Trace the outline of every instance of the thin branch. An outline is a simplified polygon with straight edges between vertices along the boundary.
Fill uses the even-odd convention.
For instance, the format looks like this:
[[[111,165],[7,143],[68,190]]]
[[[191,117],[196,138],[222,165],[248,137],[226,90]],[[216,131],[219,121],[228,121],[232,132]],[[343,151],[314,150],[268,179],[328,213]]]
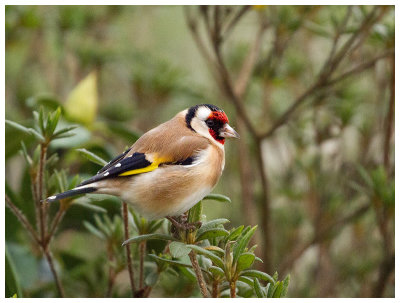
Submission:
[[[383,161],[388,177],[390,174],[390,143],[393,132],[393,127],[395,107],[395,63],[394,52],[391,61],[391,69],[392,73],[391,75],[390,92],[388,112],[385,121],[384,150]]]
[[[232,281],[229,283],[230,287],[230,297],[232,298],[236,298],[236,281]]]
[[[211,297],[210,296],[207,289],[202,272],[197,260],[197,256],[195,252],[192,250],[189,254],[190,259],[197,278],[198,284],[203,297],[207,298]]]
[[[53,220],[48,234],[47,236],[47,240],[45,240],[49,243],[54,235],[60,222],[65,214],[66,211],[65,208],[60,205],[59,209],[56,214],[56,215]]]
[[[281,263],[281,266],[279,272],[285,273],[288,269],[292,267],[293,263],[302,256],[305,251],[310,247],[320,242],[327,240],[328,236],[334,232],[338,233],[339,229],[343,228],[343,227],[352,222],[357,218],[363,215],[370,209],[371,205],[370,203],[366,203],[366,204],[349,214],[344,216],[344,217],[337,220],[328,226],[320,230],[316,231],[316,233],[312,239],[306,243],[295,249],[293,251],[285,261]]]
[[[144,286],[144,257],[146,250],[146,241],[142,241],[139,245],[140,264],[139,273],[139,289],[142,289]]]
[[[331,86],[349,77],[359,73],[374,66],[380,60],[394,55],[394,49],[393,49],[386,51],[382,54],[376,56],[370,60],[355,67],[328,81],[323,85],[325,86]]]
[[[250,78],[254,69],[261,48],[262,42],[262,38],[264,33],[267,28],[267,22],[262,21],[255,37],[254,42],[245,60],[244,61],[238,77],[234,85],[235,89],[235,94],[240,97],[244,97],[243,96],[248,86]]]
[[[41,203],[41,201],[44,197],[43,196],[43,186],[44,172],[47,150],[47,145],[43,143],[42,142],[40,150],[39,169],[36,182],[37,188],[37,192],[36,203],[39,208],[40,231],[40,237],[43,242],[45,240],[47,231],[46,230],[46,203]]]
[[[212,286],[212,297],[214,298],[218,298],[219,296],[219,282],[218,280],[214,280]]]
[[[50,251],[49,252],[48,247],[43,247],[43,253],[44,253],[48,263],[53,276],[55,280],[56,286],[59,293],[60,297],[65,297],[64,290],[62,286],[61,280],[59,278],[54,265],[53,258]]]
[[[127,267],[129,275],[132,297],[135,297],[135,290],[134,275],[132,267],[132,260],[131,255],[130,244],[125,245],[127,263]],[[125,241],[129,239],[129,228],[128,211],[128,207],[126,203],[122,201],[122,214],[124,225],[124,239]]]
[[[221,32],[222,34],[221,36],[223,40],[226,40],[229,35],[232,31],[235,26],[243,16],[244,14],[248,12],[251,6],[249,5],[245,5],[239,9],[237,13],[233,18],[227,25],[225,28],[223,28]]]
[[[10,198],[6,195],[5,198],[6,204],[9,208],[14,214],[26,229],[39,246],[41,242],[36,232],[30,223],[25,216],[17,206],[12,202]]]

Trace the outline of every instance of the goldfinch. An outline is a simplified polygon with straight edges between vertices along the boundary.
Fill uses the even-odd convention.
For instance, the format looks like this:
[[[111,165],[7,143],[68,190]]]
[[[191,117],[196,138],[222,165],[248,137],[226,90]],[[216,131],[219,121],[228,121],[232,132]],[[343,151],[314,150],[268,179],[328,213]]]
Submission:
[[[50,202],[81,194],[90,193],[108,194],[117,196],[134,207],[138,212],[150,219],[178,216],[184,213],[211,192],[221,176],[225,163],[224,144],[226,138],[239,138],[238,134],[230,125],[227,117],[223,110],[214,105],[206,104],[201,104],[182,111],[170,120],[145,133],[126,151],[112,160],[106,165],[94,176],[80,184],[74,189],[49,197],[45,200]]]

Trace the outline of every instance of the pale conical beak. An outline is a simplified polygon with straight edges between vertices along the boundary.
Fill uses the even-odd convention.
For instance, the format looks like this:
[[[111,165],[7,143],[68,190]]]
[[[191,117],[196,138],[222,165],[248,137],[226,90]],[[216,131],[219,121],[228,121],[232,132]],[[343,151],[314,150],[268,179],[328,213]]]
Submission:
[[[223,127],[220,132],[220,136],[226,138],[240,138],[239,134],[228,124],[226,123]]]

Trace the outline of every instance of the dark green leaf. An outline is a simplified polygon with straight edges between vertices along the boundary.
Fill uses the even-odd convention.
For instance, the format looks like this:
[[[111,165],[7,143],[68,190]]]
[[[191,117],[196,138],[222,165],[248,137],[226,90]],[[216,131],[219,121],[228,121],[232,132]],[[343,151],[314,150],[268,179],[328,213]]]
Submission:
[[[244,251],[247,246],[257,227],[258,226],[255,226],[249,230],[245,233],[242,233],[242,234],[239,238],[235,244],[233,248],[233,262],[236,263],[239,257]]]
[[[86,221],[84,221],[83,224],[88,231],[98,237],[102,239],[105,239],[105,236],[95,227],[90,223]]]
[[[220,268],[215,266],[211,266],[208,268],[208,272],[209,270],[215,278],[218,277],[223,277],[225,275],[224,271]]]
[[[253,279],[247,278],[249,277],[241,276],[238,279],[238,280],[243,282],[247,284],[251,287],[253,288],[254,287],[254,283]]]
[[[181,242],[174,241],[169,244],[169,248],[172,256],[175,258],[180,258],[184,256],[186,256],[190,253],[191,249],[186,246],[187,245]]]
[[[6,124],[7,124],[25,133],[25,134],[32,135],[38,140],[41,142],[45,141],[44,140],[44,137],[35,130],[34,129],[25,127],[20,124],[17,123],[9,120],[5,120]]]
[[[222,236],[227,236],[229,233],[225,229],[221,228],[212,228],[198,234],[196,238],[196,241],[200,241],[206,239],[210,239]]]
[[[256,294],[258,298],[265,298],[267,294],[266,293],[264,289],[262,287],[258,279],[256,278],[254,278],[254,289]]]
[[[129,243],[138,243],[143,241],[152,240],[163,240],[167,241],[171,240],[172,241],[177,240],[173,237],[168,235],[162,234],[147,234],[145,235],[141,235],[133,237],[125,241],[124,241],[122,245],[125,245]]]
[[[5,269],[4,267],[5,273],[5,296],[8,297],[12,297],[16,294],[18,298],[22,298],[21,286],[20,288],[19,278],[16,272],[14,263],[8,251],[7,244],[5,247]]]
[[[230,232],[229,236],[226,239],[226,241],[233,241],[237,239],[242,232],[244,228],[244,226],[242,225],[236,228],[231,231]]]
[[[92,162],[102,166],[104,166],[108,163],[100,157],[89,151],[83,148],[81,149],[75,149],[79,152],[83,154],[86,158]]]
[[[272,296],[274,298],[280,298],[281,296],[282,291],[283,287],[283,283],[281,281],[277,281],[275,285],[275,289]]]
[[[199,229],[197,233],[200,234],[208,230],[209,229],[217,227],[217,226],[222,224],[222,225],[229,222],[229,220],[228,219],[220,218],[222,219],[218,219],[212,220],[206,223],[203,223],[201,227]]]
[[[82,202],[84,201],[76,200],[75,200],[73,204],[74,205],[78,205],[93,211],[98,212],[105,213],[108,211],[102,207],[93,204]]]
[[[165,262],[171,265],[180,266],[191,268],[192,267],[191,264],[187,264],[180,261],[172,260],[163,258],[153,254],[149,254],[148,256],[155,259]]]
[[[146,276],[145,280],[145,284],[148,286],[153,286],[157,283],[159,276],[159,274],[157,270],[153,270]]]
[[[159,220],[151,221],[151,223],[149,225],[149,233],[153,233],[160,228],[164,221],[164,219]]]
[[[212,200],[220,202],[231,203],[231,199],[228,197],[221,194],[210,194],[203,198],[203,200]]]
[[[186,246],[192,249],[196,252],[207,257],[216,265],[221,268],[224,268],[224,265],[222,259],[209,251],[205,249],[195,245],[188,245]]]
[[[188,219],[189,222],[193,223],[201,221],[202,209],[202,202],[200,201],[194,206],[190,209]]]
[[[243,270],[247,269],[253,265],[255,259],[255,255],[252,253],[244,253],[240,255],[237,262],[237,272],[241,272]]]
[[[259,279],[273,283],[275,283],[274,279],[269,275],[266,273],[256,270],[244,270],[246,271],[242,271],[241,276],[254,277],[255,277]]]
[[[283,281],[283,287],[281,295],[281,297],[285,297],[287,293],[289,287],[290,279],[290,275],[287,275],[285,279]]]

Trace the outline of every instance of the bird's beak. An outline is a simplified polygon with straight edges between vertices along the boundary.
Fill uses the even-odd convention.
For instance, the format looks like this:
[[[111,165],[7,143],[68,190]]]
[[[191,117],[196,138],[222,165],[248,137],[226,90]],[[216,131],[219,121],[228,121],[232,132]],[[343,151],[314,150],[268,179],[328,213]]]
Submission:
[[[240,138],[239,134],[228,124],[226,123],[223,127],[220,132],[220,136],[226,138]]]

